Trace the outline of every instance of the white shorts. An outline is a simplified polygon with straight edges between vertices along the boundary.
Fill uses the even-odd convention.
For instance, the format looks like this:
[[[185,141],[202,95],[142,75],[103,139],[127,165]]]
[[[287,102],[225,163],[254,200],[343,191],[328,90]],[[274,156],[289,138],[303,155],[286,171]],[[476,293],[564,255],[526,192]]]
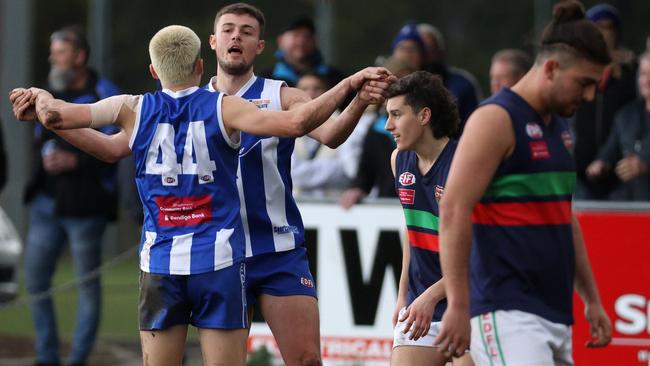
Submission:
[[[470,352],[476,366],[485,365],[495,366],[499,365],[520,366],[547,366],[551,365],[560,366],[566,366],[573,365],[572,352],[572,332],[571,327],[564,324],[551,322],[539,316],[533,314],[515,310],[504,311],[500,310],[471,318],[471,339]]]
[[[430,328],[427,334],[417,340],[409,340],[412,330],[405,334],[403,331],[406,326],[406,321],[398,321],[394,329],[394,337],[393,348],[400,346],[413,346],[434,347],[434,341],[440,332],[441,322],[431,322]],[[398,319],[401,318],[407,308],[402,308],[399,313]]]

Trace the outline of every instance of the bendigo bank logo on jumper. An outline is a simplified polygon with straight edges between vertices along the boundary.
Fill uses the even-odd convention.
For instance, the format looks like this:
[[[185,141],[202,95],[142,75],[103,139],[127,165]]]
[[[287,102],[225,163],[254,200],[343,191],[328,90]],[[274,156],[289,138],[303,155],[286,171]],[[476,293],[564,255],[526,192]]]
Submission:
[[[415,183],[415,177],[412,173],[408,172],[403,172],[399,177],[399,183],[403,186],[407,186],[411,185]]]
[[[161,197],[156,197],[156,202],[159,208],[158,217],[158,224],[161,226],[186,226],[197,225],[208,221],[212,218],[211,207],[211,195],[198,195],[200,196],[177,197],[173,196]]]

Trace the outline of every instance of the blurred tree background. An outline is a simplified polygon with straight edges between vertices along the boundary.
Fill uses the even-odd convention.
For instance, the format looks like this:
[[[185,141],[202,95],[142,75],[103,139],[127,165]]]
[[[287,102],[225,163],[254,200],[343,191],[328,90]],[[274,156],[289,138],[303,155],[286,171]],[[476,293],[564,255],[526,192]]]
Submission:
[[[256,63],[256,69],[261,70],[271,66],[276,45],[276,37],[289,20],[301,15],[314,16],[318,26],[329,20],[318,17],[324,7],[331,11],[331,33],[328,39],[322,31],[319,37],[331,40],[327,61],[346,72],[351,72],[373,63],[377,56],[390,53],[391,40],[406,21],[431,23],[440,29],[446,38],[446,59],[449,64],[466,69],[477,77],[484,92],[488,92],[488,69],[492,54],[501,48],[519,47],[533,54],[536,27],[549,19],[554,0],[510,0],[488,1],[462,0],[412,0],[404,1],[382,0],[292,0],[260,1],[248,1],[261,8],[267,17],[266,49]],[[203,40],[203,54],[206,64],[205,81],[215,70],[215,58],[207,43],[216,11],[231,1],[113,0],[107,2],[111,10],[108,21],[111,40],[107,54],[112,56],[108,62],[108,72],[122,89],[129,92],[143,92],[155,87],[147,71],[148,61],[147,47],[149,39],[158,29],[170,24],[184,24],[194,29]],[[35,18],[33,75],[37,83],[46,80],[49,34],[64,25],[72,23],[87,25],[89,4],[92,0],[60,0],[56,1],[37,1],[34,7]],[[650,1],[643,0],[606,1],[618,8],[623,21],[624,45],[638,53],[645,47],[645,38],[650,33],[647,18],[650,13]],[[583,1],[587,8],[599,1]]]

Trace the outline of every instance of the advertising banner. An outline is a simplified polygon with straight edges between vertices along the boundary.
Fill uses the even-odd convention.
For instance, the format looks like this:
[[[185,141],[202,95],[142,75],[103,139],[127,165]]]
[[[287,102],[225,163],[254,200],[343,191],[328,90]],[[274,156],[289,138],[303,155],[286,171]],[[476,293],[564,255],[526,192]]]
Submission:
[[[352,365],[381,366],[389,364],[392,345],[392,328],[391,319],[395,304],[401,266],[401,240],[403,236],[404,222],[401,208],[397,202],[383,201],[379,203],[358,205],[347,211],[333,203],[299,203],[304,220],[309,256],[319,295],[321,348],[324,365],[336,366]],[[589,338],[589,328],[584,316],[584,306],[577,296],[575,302],[574,359],[576,365],[628,365],[633,366],[650,364],[650,212],[621,212],[614,210],[586,210],[576,209],[604,306],[613,324],[613,340],[611,345],[603,349],[586,349],[585,344]],[[278,363],[282,365],[279,352],[269,329],[262,321],[253,322],[248,348],[255,350],[265,346],[275,356]]]

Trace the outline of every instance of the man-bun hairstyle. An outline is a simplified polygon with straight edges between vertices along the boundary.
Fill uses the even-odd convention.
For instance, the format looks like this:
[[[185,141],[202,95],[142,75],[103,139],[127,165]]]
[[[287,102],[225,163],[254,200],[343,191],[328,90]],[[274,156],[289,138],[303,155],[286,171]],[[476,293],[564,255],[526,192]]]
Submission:
[[[553,9],[553,19],[545,28],[542,35],[540,47],[540,55],[545,54],[559,52],[567,52],[578,58],[581,58],[600,65],[606,65],[611,62],[611,58],[603,36],[596,26],[591,22],[585,18],[585,10],[582,4],[576,0],[565,0],[556,4]]]

